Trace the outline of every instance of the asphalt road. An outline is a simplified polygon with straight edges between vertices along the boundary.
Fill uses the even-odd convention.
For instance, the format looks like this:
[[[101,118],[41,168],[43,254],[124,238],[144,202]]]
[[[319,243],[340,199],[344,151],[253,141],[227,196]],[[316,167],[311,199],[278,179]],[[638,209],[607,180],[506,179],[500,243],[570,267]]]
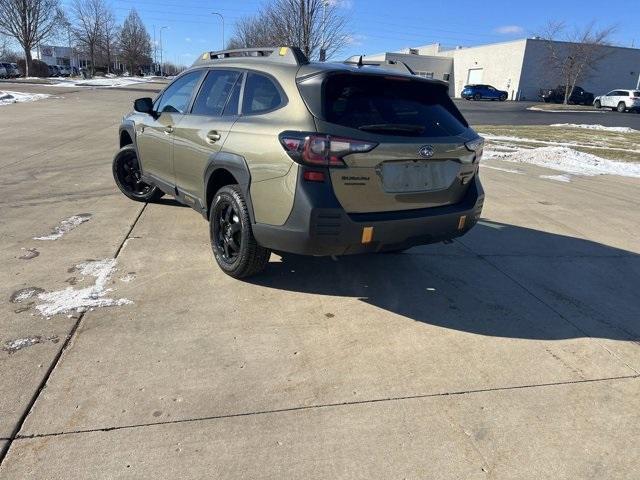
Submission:
[[[118,124],[134,98],[149,94],[152,84],[135,90],[54,90],[58,98],[0,107],[0,189],[0,479],[197,479],[211,478],[390,479],[555,479],[609,478],[637,480],[637,460],[640,456],[640,302],[640,240],[635,233],[640,180],[620,177],[572,177],[568,184],[540,177],[555,172],[523,164],[511,171],[497,161],[487,161],[481,173],[487,193],[482,223],[454,244],[417,247],[404,254],[359,256],[336,259],[273,256],[265,275],[244,283],[222,275],[212,260],[206,223],[199,214],[168,199],[149,205],[132,202],[118,192],[110,175]],[[26,288],[65,293],[67,299],[100,281],[106,289],[104,299],[128,299],[131,303],[46,317],[36,309],[44,300],[20,295]],[[69,217],[81,214],[88,220],[55,241],[37,240]],[[100,280],[78,265],[104,259],[117,261],[116,271]]]
[[[556,123],[587,124],[599,124],[611,127],[628,127],[640,130],[640,114],[626,112],[622,114],[610,111],[599,111],[574,113],[568,112],[557,113],[527,110],[527,108],[541,104],[530,102],[503,102],[454,100],[456,104],[471,125],[548,125]]]

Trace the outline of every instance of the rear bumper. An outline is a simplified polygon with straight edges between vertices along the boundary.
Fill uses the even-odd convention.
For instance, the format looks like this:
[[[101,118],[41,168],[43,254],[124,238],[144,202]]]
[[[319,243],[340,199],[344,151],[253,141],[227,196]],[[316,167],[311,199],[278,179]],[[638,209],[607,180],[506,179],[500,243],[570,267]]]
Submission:
[[[408,248],[413,246],[439,242],[462,236],[476,224],[481,214],[484,198],[484,190],[476,173],[461,203],[454,205],[406,211],[359,214],[347,214],[340,205],[334,194],[330,183],[310,183],[299,180],[292,213],[283,226],[253,224],[253,233],[259,244],[275,251],[306,255],[324,256],[369,253]],[[367,227],[373,227],[372,241],[363,244],[363,230]]]

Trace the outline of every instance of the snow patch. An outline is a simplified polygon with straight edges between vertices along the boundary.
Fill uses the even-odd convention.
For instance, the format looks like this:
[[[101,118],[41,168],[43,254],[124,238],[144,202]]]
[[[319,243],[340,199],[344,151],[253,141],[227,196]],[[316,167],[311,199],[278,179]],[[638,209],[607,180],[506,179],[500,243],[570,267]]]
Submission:
[[[83,214],[74,215],[68,218],[61,221],[59,225],[55,227],[53,231],[49,235],[45,236],[37,237],[33,237],[34,240],[57,240],[63,236],[67,233],[76,228],[83,223],[88,222],[92,215],[87,213]]]
[[[107,298],[107,293],[113,290],[106,287],[115,268],[117,262],[114,258],[88,262],[75,266],[82,275],[96,277],[95,284],[89,287],[77,289],[70,286],[63,290],[39,294],[37,298],[43,302],[35,307],[44,316],[48,317],[58,314],[72,312],[83,312],[91,308],[117,306],[134,303],[126,298],[119,299]]]
[[[114,88],[150,82],[152,79],[148,77],[145,78],[141,77],[106,77],[104,78],[82,79],[57,79],[60,81],[50,86],[59,87],[91,87]]]
[[[121,281],[127,283],[131,282],[132,281],[136,278],[136,275],[133,273],[131,272],[126,275],[120,278]]]
[[[604,114],[605,112],[601,110],[579,109],[553,109],[541,108],[533,106],[527,108],[527,110],[534,111],[539,111],[549,113],[597,113]]]
[[[21,303],[34,297],[39,294],[44,292],[43,288],[33,287],[28,287],[19,290],[13,293],[10,298],[10,302],[15,303]]]
[[[16,103],[32,102],[40,100],[51,97],[51,94],[42,94],[28,93],[8,91],[0,91],[0,105],[6,105]]]
[[[509,162],[530,164],[575,175],[591,176],[602,175],[614,175],[627,177],[640,178],[640,163],[623,162],[605,159],[589,153],[580,152],[568,147],[558,147],[554,146],[528,149],[524,148],[514,153],[497,152],[490,149],[485,149],[484,157],[488,159],[497,159]]]
[[[500,171],[508,173],[517,174],[523,174],[523,172],[516,170],[498,167],[493,166],[485,164],[481,164],[481,167],[484,168]]]
[[[491,142],[501,142],[520,143],[537,144],[561,147],[582,147],[592,149],[615,151],[631,152],[640,153],[640,150],[629,149],[590,144],[580,144],[576,142],[559,142],[540,140],[521,137],[495,135],[483,133],[479,133],[484,139]],[[506,145],[501,145],[499,146],[503,147]],[[494,153],[497,149],[493,149]]]
[[[548,179],[556,181],[568,183],[572,180],[570,176],[565,174],[560,174],[562,175],[541,175],[540,178]]]
[[[34,345],[42,342],[42,336],[30,336],[32,337],[21,338],[5,342],[3,349],[9,353],[9,354],[14,353],[20,350]]]
[[[626,127],[609,127],[598,124],[570,124],[566,123],[564,124],[553,124],[549,126],[553,127],[570,128],[578,129],[582,129],[613,132],[620,133],[633,133],[639,131],[632,128]]]

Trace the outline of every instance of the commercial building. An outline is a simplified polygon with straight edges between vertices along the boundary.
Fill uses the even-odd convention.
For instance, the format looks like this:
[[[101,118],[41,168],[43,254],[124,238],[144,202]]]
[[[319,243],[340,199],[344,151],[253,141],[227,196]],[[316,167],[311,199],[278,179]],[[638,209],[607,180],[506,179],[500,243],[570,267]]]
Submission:
[[[549,42],[538,38],[533,38],[469,47],[443,48],[439,43],[410,48],[395,52],[366,56],[365,60],[390,60],[403,61],[418,74],[428,77],[448,81],[450,85],[450,95],[458,97],[466,84],[487,84],[509,92],[509,98],[515,100],[537,100],[541,90],[555,87],[562,83],[557,72],[551,67]],[[640,81],[640,49],[610,46],[604,47],[605,57],[597,63],[596,70],[579,82],[581,87],[598,95],[617,88],[637,88]],[[571,44],[564,42],[554,42],[554,47],[558,52],[569,51]]]
[[[56,46],[50,45],[41,45],[34,51],[32,53],[33,58],[40,60],[49,65],[54,65],[79,68],[86,67],[91,63],[79,55],[76,50],[71,47]]]

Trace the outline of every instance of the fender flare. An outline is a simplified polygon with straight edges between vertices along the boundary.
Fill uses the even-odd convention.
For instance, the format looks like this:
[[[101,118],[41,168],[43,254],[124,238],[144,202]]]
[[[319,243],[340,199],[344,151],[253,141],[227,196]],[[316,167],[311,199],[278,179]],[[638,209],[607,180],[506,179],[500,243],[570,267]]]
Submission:
[[[137,149],[137,141],[136,136],[135,125],[133,121],[129,120],[125,120],[120,126],[118,136],[118,141],[120,146],[121,137],[123,132],[125,132],[128,134],[132,141],[133,146]]]
[[[204,199],[203,212],[207,220],[209,215],[209,208],[215,192],[208,192],[209,181],[216,171],[221,170],[226,170],[236,179],[241,190],[247,205],[248,211],[252,225],[255,221],[253,207],[250,190],[251,180],[251,174],[245,159],[240,155],[224,152],[218,152],[210,157],[204,176],[203,195]]]

